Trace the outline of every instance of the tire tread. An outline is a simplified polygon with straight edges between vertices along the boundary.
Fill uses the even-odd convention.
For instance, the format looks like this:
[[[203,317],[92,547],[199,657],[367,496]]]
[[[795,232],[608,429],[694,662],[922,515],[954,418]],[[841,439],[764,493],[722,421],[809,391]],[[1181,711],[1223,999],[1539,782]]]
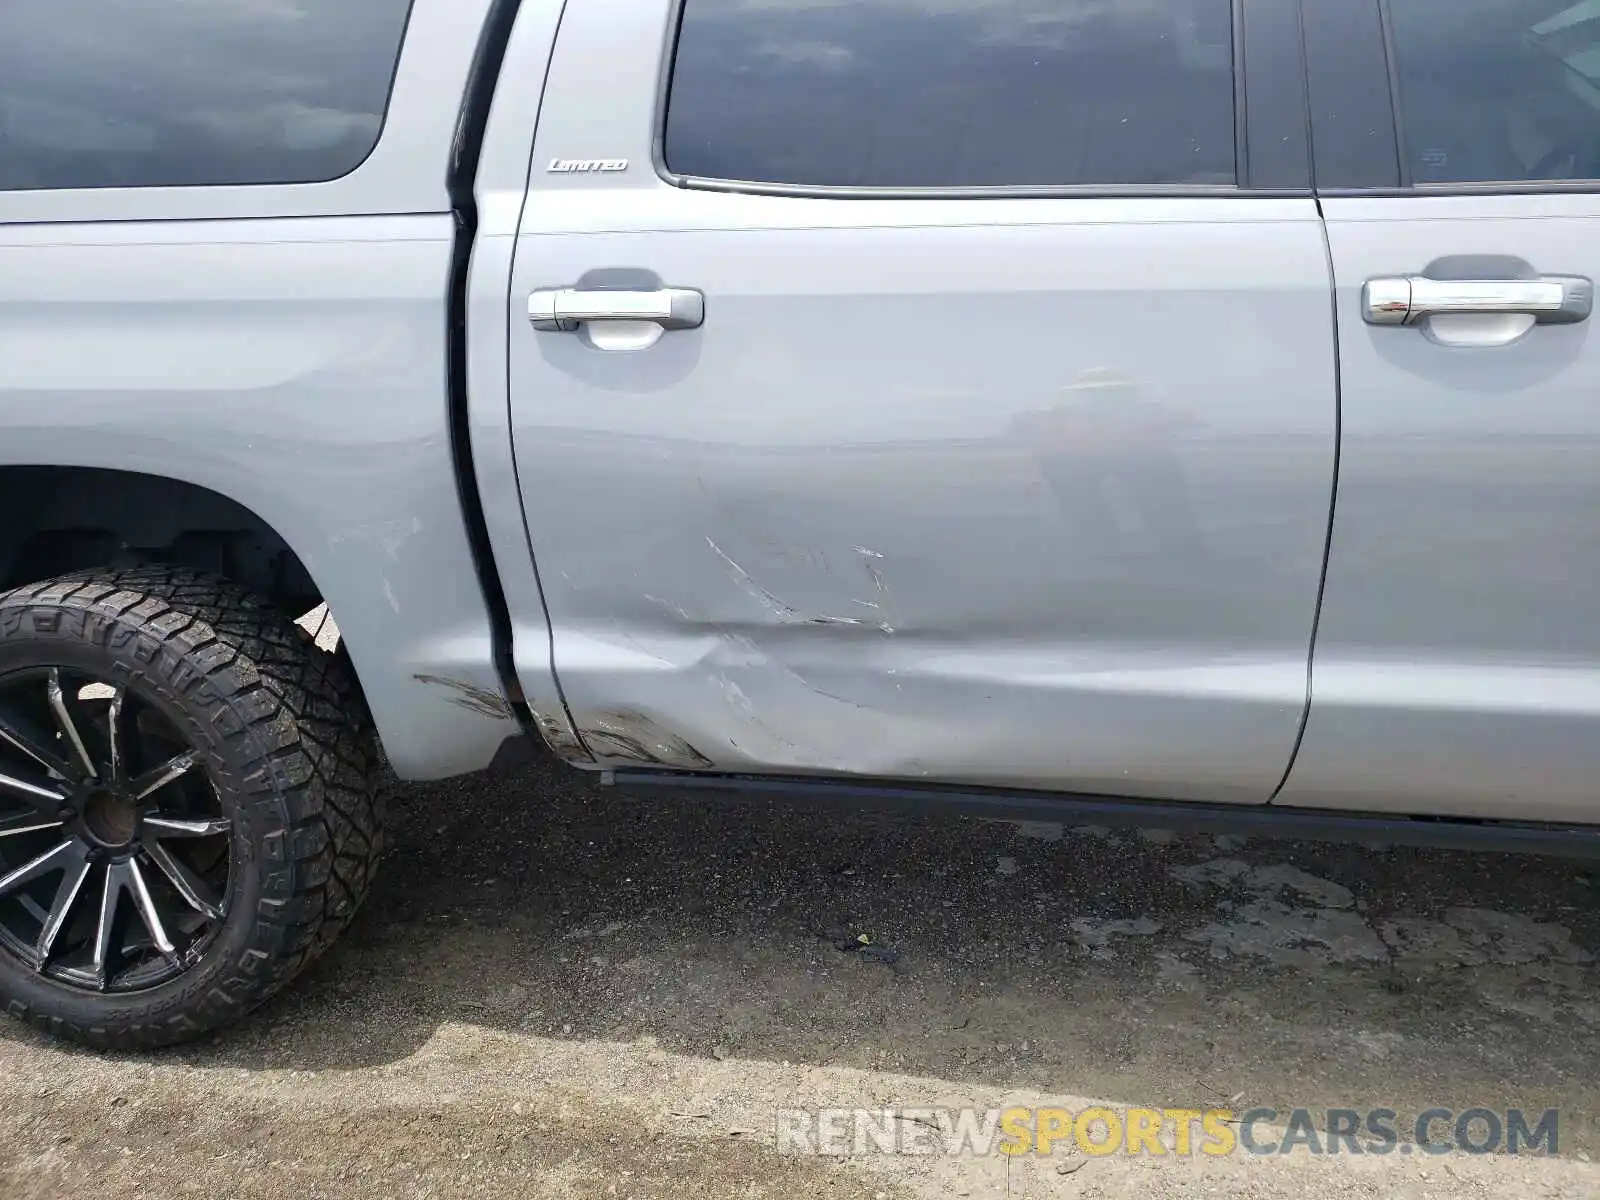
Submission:
[[[21,999],[0,979],[9,1011],[43,1031],[101,1048],[130,1049],[170,1044],[231,1023],[287,985],[347,927],[368,893],[383,848],[377,741],[357,687],[338,657],[323,651],[279,609],[227,579],[186,568],[157,565],[74,573],[0,593],[0,636],[10,611],[51,609],[83,616],[85,637],[104,641],[130,628],[182,666],[180,690],[227,724],[221,735],[233,762],[231,776],[256,814],[266,814],[256,862],[241,862],[236,847],[233,870],[258,869],[266,874],[248,942],[227,971],[194,988],[178,988],[132,1019],[87,1023],[48,1010],[56,1006]]]

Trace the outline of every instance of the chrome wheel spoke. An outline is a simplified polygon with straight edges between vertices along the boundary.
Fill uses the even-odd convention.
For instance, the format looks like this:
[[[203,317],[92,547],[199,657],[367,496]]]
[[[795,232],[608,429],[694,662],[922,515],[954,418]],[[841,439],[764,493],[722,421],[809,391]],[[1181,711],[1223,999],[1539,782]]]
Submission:
[[[69,798],[68,794],[52,787],[32,783],[8,774],[0,773],[0,792],[5,792],[23,799],[39,812],[54,814]]]
[[[13,714],[0,717],[0,742],[8,745],[30,758],[57,777],[65,778],[71,773],[69,766],[49,749],[51,738],[47,733],[38,729],[19,715]]]
[[[60,828],[64,823],[59,819],[52,819],[36,812],[29,811],[0,819],[0,839]]]
[[[142,871],[137,860],[130,860],[125,864],[135,905],[149,933],[153,945],[165,957],[171,959],[176,956],[176,948],[168,934],[150,893]]]
[[[72,748],[84,776],[91,779],[97,778],[96,766],[87,749],[71,712],[70,704],[62,685],[60,668],[51,668],[47,684],[48,700],[62,734]]]
[[[172,838],[196,838],[214,836],[226,833],[231,829],[231,821],[225,818],[196,819],[151,815],[144,818],[143,826],[157,837]]]
[[[0,879],[0,898],[22,885],[69,864],[77,853],[81,852],[81,845],[74,841],[65,841],[47,851]]]
[[[117,909],[121,894],[127,882],[127,863],[114,863],[109,866],[106,873],[99,906],[91,964],[97,987],[102,991],[106,990],[112,965],[112,943]]]
[[[115,691],[107,710],[107,735],[110,779],[113,784],[120,784],[126,780],[126,754],[125,743],[126,731],[123,727],[123,717],[127,690],[119,685]]]
[[[196,765],[196,757],[193,752],[185,752],[175,756],[158,766],[141,774],[132,780],[128,788],[135,799],[142,800],[169,783],[190,771]]]
[[[86,848],[80,843],[73,843],[74,854],[68,859],[65,871],[40,934],[36,949],[37,969],[42,971],[48,962],[56,942],[67,923],[82,887],[92,868],[92,864]]]
[[[147,856],[167,878],[178,893],[194,910],[210,920],[220,920],[224,915],[221,902],[210,886],[201,879],[180,859],[158,842],[151,842],[145,848]]]

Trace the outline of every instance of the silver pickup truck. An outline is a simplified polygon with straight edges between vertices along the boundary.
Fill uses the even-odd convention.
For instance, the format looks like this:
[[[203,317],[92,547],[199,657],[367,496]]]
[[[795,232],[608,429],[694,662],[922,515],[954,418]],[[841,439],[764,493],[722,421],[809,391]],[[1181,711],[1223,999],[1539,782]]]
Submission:
[[[612,781],[974,811],[1589,854],[1600,844],[1600,349],[1588,341],[1600,249],[1600,15],[1569,0],[6,0],[0,7],[0,748],[0,998],[35,1026],[104,1047],[160,1045],[227,1024],[274,992],[329,943],[361,903],[381,848],[380,764],[411,780],[473,771],[539,748]],[[294,620],[325,604],[342,636],[323,650]]]

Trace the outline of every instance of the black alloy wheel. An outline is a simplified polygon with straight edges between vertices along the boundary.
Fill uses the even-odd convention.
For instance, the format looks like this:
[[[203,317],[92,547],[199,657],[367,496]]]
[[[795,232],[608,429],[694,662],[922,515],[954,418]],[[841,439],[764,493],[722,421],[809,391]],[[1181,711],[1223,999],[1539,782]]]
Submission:
[[[14,671],[0,678],[0,949],[32,970],[65,986],[99,992],[127,992],[156,987],[181,975],[199,961],[226,913],[231,873],[228,820],[197,749],[135,689],[62,666]]]
[[[229,1025],[285,987],[347,927],[369,889],[382,847],[378,748],[362,697],[340,656],[322,652],[284,611],[226,579],[181,567],[149,566],[65,576],[0,594],[0,1008],[45,1031],[97,1047],[131,1049],[174,1044]]]

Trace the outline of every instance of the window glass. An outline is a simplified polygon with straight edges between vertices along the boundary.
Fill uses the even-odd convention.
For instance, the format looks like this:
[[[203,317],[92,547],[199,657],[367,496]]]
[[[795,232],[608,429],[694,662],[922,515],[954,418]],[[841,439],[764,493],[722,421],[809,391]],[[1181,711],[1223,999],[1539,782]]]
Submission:
[[[1560,0],[1389,0],[1389,21],[1398,86],[1400,119],[1411,180],[1419,184],[1600,178],[1600,2]]]
[[[665,156],[668,169],[688,176],[805,185],[920,187],[1128,184],[1231,184],[1236,182],[1231,0],[685,0],[667,110]]]
[[[411,0],[0,0],[0,190],[245,184],[322,181],[348,173],[371,152],[380,130]]]

